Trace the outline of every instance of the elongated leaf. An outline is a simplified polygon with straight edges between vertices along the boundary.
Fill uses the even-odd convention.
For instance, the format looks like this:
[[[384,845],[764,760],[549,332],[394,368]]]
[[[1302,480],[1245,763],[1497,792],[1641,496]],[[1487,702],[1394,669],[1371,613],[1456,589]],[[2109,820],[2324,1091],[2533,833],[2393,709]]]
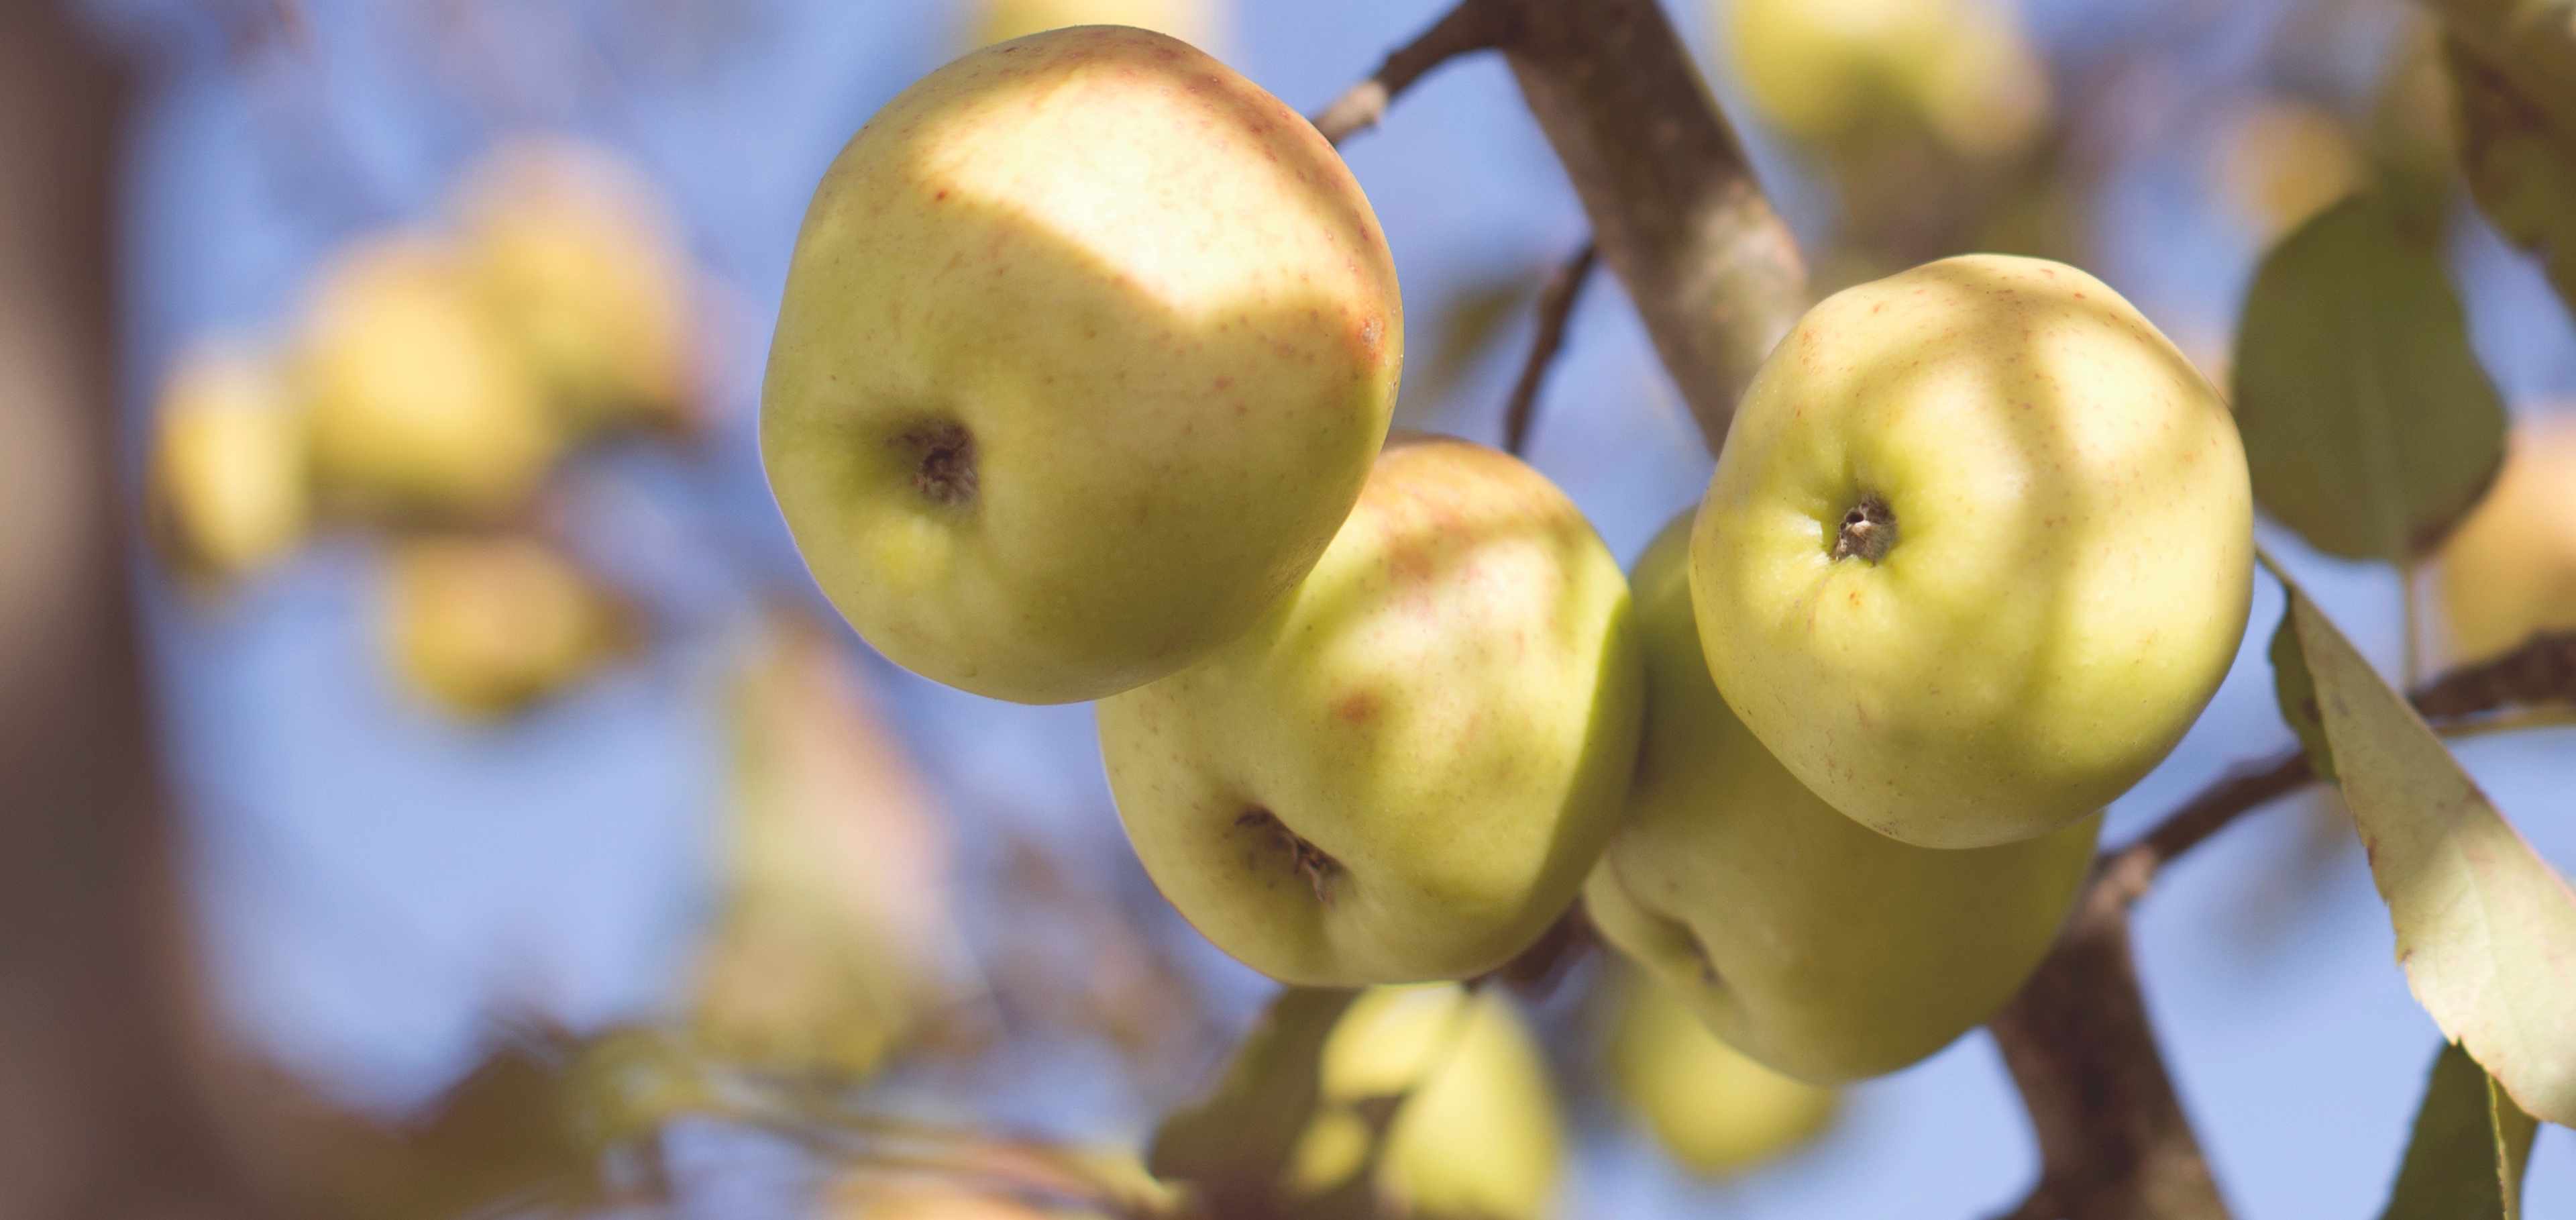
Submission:
[[[2321,781],[2336,782],[2332,753],[2323,734],[2314,681],[2300,647],[2293,620],[2286,608],[2268,649],[2268,656],[2275,669],[2275,698],[2286,723],[2292,728]]]
[[[1320,1098],[1321,1062],[1326,1040],[1354,998],[1353,992],[1290,988],[1279,995],[1237,1051],[1215,1091],[1206,1100],[1168,1116],[1157,1131],[1148,1155],[1148,1168],[1155,1177],[1193,1187],[1214,1216],[1250,1215],[1272,1206],[1292,1153],[1316,1114]]]
[[[2539,858],[2466,775],[2441,741],[2309,599],[2284,577],[2291,620],[2314,690],[2330,761],[2362,837],[2376,886],[2391,912],[2400,960],[2413,992],[2446,1035],[2464,1046],[2526,1113],[2562,1124],[2576,1123],[2576,890]]]
[[[2235,404],[2258,504],[2322,551],[2344,557],[2396,561],[2430,550],[2474,503],[2502,465],[2506,419],[2500,398],[2469,346],[2462,311],[2428,233],[2413,231],[2394,208],[2374,197],[2355,196],[2318,214],[2267,255],[2248,294],[2233,364]]]
[[[2445,0],[2433,6],[2444,15],[2444,58],[2456,93],[2462,167],[2479,207],[2504,235],[2537,258],[2563,301],[2576,308],[2576,0]]]
[[[2380,1220],[2517,1220],[2520,1213],[2518,1195],[2536,1125],[2497,1089],[2491,1077],[2457,1044],[2447,1044],[2436,1058],[2388,1207]]]

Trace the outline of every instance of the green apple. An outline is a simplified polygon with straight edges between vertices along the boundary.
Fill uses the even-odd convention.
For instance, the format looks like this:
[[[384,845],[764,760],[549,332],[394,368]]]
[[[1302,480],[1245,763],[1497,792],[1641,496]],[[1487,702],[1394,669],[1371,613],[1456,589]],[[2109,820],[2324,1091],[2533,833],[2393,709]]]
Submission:
[[[1540,1046],[1509,997],[1490,987],[1471,994],[1455,984],[1375,988],[1356,998],[1325,1042],[1320,1067],[1318,1114],[1292,1152],[1288,1186],[1291,1197],[1308,1197],[1338,1188],[1365,1167],[1371,1132],[1361,1106],[1372,1098],[1403,1097],[1385,1133],[1371,1188],[1391,1215],[1529,1220],[1553,1214],[1562,1160],[1561,1112]]]
[[[310,451],[320,489],[332,505],[370,515],[413,515],[484,520],[502,517],[523,505],[543,479],[564,438],[536,379],[478,293],[461,254],[441,239],[408,232],[370,238],[333,258],[308,303],[296,361],[298,392],[308,412]]]
[[[1788,133],[1811,142],[1843,140],[1886,118],[1896,118],[1970,155],[2007,152],[2026,144],[2042,127],[2051,108],[2046,71],[2010,7],[1995,0],[1725,0],[1720,18],[1732,77],[1742,84],[1757,114]]]
[[[967,55],[914,84],[871,119],[840,154],[816,193],[793,258],[762,395],[761,450],[776,500],[817,583],[864,638],[895,662],[941,683],[1033,704],[1098,698],[1165,676],[1244,631],[1312,565],[1351,507],[1387,428],[1401,367],[1402,314],[1392,260],[1367,201],[1331,146],[1297,113],[1217,61],[1169,37],[1115,26],[1044,32]]]
[[[648,179],[609,151],[559,137],[521,137],[500,144],[469,172],[456,204],[464,259],[489,308],[576,432],[631,426],[681,430],[694,423],[696,359],[689,264],[677,222]]]
[[[2576,417],[2561,416],[2527,421],[2513,430],[2504,467],[2485,497],[2444,543],[2437,559],[2445,654],[2460,663],[2486,660],[2519,644],[2534,632],[2576,630]]]
[[[1716,1036],[1676,991],[1633,969],[1622,969],[1609,988],[1613,1014],[1606,1051],[1611,1078],[1622,1098],[1646,1123],[1664,1149],[1680,1164],[1706,1175],[1732,1174],[1777,1158],[1817,1137],[1831,1122],[1836,1108],[1836,1091],[1781,1074],[1744,1055]]]
[[[972,34],[978,47],[1063,27],[1085,25],[1122,25],[1152,30],[1182,40],[1207,51],[1218,52],[1224,29],[1219,0],[984,0]]]
[[[625,605],[569,559],[533,538],[497,536],[411,537],[393,544],[383,611],[383,640],[394,671],[410,691],[453,716],[470,720],[497,720],[518,713],[596,671],[632,646],[632,625]]]
[[[1617,819],[1636,751],[1642,679],[1624,577],[1578,508],[1540,474],[1504,453],[1454,439],[1405,436],[1388,445],[1347,521],[1309,577],[1247,633],[1185,672],[1101,703],[1098,725],[1110,783],[1132,844],[1161,891],[1218,947],[1273,978],[1304,985],[1341,986],[1467,977],[1498,967],[1537,937],[1569,903]]]
[[[310,514],[303,420],[276,362],[261,353],[232,344],[206,343],[183,354],[166,383],[157,415],[148,493],[154,537],[182,570],[217,580],[238,576],[278,559],[306,536]]]
[[[1737,720],[1708,678],[1692,606],[1689,554],[1695,545],[1687,515],[1666,528],[1640,561],[1633,582],[1647,662],[1647,726],[1627,816],[1586,885],[1585,906],[1603,935],[1684,997],[1725,1041],[1774,1069],[1819,1084],[1887,1073],[1928,1056],[1985,1019],[2013,996],[2049,949],[2089,868],[2101,819],[2098,813],[2024,841],[1978,849],[1919,848],[1877,834],[1844,817],[1804,786]]]
[[[1728,704],[1789,771],[1841,812],[1880,832],[1921,846],[1965,848],[2024,840],[2088,817],[2155,767],[2193,723],[2229,668],[2245,628],[2252,581],[2251,493],[2242,445],[2226,403],[2186,358],[2125,300],[2082,270],[2045,260],[1977,254],[1937,261],[1835,294],[1809,311],[1766,359],[1744,395],[1694,529],[1690,580],[1710,671]]]

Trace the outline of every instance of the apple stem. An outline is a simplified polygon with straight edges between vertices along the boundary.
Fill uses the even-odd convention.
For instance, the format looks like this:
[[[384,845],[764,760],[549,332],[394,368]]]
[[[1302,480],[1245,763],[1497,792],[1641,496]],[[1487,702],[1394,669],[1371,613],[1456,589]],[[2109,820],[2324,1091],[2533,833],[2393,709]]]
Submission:
[[[1897,542],[1897,521],[1892,511],[1883,498],[1869,493],[1843,515],[1831,555],[1836,561],[1852,556],[1873,564],[1879,562]]]

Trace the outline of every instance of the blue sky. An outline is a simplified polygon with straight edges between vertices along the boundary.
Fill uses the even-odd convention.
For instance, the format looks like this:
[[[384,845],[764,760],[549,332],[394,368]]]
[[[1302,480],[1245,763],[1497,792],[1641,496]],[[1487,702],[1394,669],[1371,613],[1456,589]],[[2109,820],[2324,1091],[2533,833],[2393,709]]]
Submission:
[[[720,431],[711,465],[624,452],[585,462],[572,481],[586,552],[637,584],[679,630],[673,644],[503,732],[454,726],[406,703],[373,659],[371,551],[356,539],[332,539],[223,605],[195,605],[156,585],[151,624],[170,745],[192,817],[208,943],[224,998],[253,1038],[357,1100],[392,1106],[435,1089],[475,1046],[479,1005],[500,994],[535,1001],[576,1021],[603,1019],[656,998],[702,905],[722,749],[712,703],[727,616],[747,605],[738,572],[803,583],[759,476],[749,426],[771,316],[806,197],[827,159],[877,105],[955,51],[957,15],[945,5],[894,0],[767,0],[730,10],[736,36],[702,63],[660,68],[686,49],[611,47],[635,87],[592,91],[547,77],[545,28],[508,41],[529,62],[482,65],[527,84],[507,111],[465,94],[379,6],[312,2],[313,65],[223,56],[182,3],[124,0],[99,5],[151,56],[157,75],[130,158],[125,279],[130,383],[148,388],[177,346],[207,329],[262,331],[288,315],[316,259],[367,227],[431,211],[448,178],[496,132],[526,122],[568,127],[622,147],[670,190],[716,283]],[[2303,807],[2281,807],[2235,829],[2162,879],[2137,920],[2149,998],[2174,1069],[2229,1195],[2249,1218],[2374,1214],[2439,1037],[2394,967],[2390,928],[2350,835]],[[2009,1204],[2036,1169],[2027,1125],[1988,1039],[1977,1033],[1921,1066],[1856,1090],[1847,1121],[1811,1153],[1724,1187],[1692,1183],[1617,1124],[1591,1123],[1571,1188],[1575,1215],[1972,1216]],[[1443,70],[1346,151],[1383,220],[1417,318],[1449,287],[1500,267],[1538,267],[1583,239],[1581,213],[1497,62]],[[1700,490],[1707,462],[1621,293],[1591,291],[1575,321],[1530,451],[1626,558]],[[869,659],[870,672],[961,819],[1010,819],[1134,887],[1082,709],[1007,707],[938,688]],[[2258,249],[2214,202],[2191,140],[2140,147],[2098,203],[2102,275],[2175,333],[2225,334]],[[1230,60],[1295,106],[1318,107],[1434,14],[1430,0],[1238,0]],[[2576,330],[2530,267],[2473,224],[2453,244],[2477,342],[2517,411],[2576,396]],[[2264,587],[2238,668],[2184,748],[2114,810],[2108,837],[2124,838],[2233,760],[2285,745],[2262,652],[2281,601]],[[2576,869],[2576,792],[2564,783],[2564,731],[2469,744],[2462,754],[2509,815],[2561,870]],[[1151,1119],[1100,1061],[1057,1053],[1027,1066],[1033,1085],[978,1101],[983,1111],[1081,1135],[1132,1135]],[[2276,531],[2266,536],[2365,649],[2388,665],[2397,655],[2396,583],[2385,571],[2317,558]],[[2194,84],[2217,87],[2256,70],[2273,6],[2227,6],[2178,61]],[[1478,369],[1451,402],[1411,405],[1439,427],[1492,438],[1509,357]],[[2531,1178],[2532,1215],[2576,1214],[2576,1138],[2545,1132]],[[2064,46],[2117,34],[2128,5],[2046,0],[2033,27]],[[1757,155],[1794,225],[1815,236],[1829,200],[1756,130]],[[1206,950],[1194,954],[1238,1016],[1259,1000],[1261,982]],[[2357,64],[2376,54],[2367,22],[2348,31]],[[1705,46],[1705,13],[1681,0],[1676,13]]]

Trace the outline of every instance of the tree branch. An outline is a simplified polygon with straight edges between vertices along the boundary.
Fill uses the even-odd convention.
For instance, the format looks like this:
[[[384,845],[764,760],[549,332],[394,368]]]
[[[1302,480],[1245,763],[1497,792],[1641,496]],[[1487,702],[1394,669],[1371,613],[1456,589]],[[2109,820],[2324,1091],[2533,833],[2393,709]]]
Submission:
[[[1312,118],[1313,125],[1332,143],[1338,146],[1351,136],[1378,124],[1393,98],[1435,68],[1457,57],[1497,47],[1510,30],[1494,7],[1471,0],[1462,3],[1410,43],[1390,54],[1372,77],[1351,88]]]
[[[2104,880],[2091,885],[2066,933],[2019,996],[1990,1022],[1991,1031],[2028,1109],[2042,1154],[2042,1180],[2007,1220],[2220,1220],[2229,1215],[2159,1052],[2136,973],[2121,883]]]
[[[1504,447],[1507,452],[1522,455],[1534,415],[1536,401],[1550,367],[1563,346],[1568,323],[1596,261],[1597,247],[1589,241],[1552,275],[1542,291],[1537,303],[1537,327],[1529,354],[1507,402],[1504,424]]]
[[[2250,812],[2317,779],[2305,754],[2295,748],[2230,773],[2201,790],[2134,843],[2106,854],[2101,883],[2124,886],[2123,905],[2142,897],[2160,868]],[[2552,704],[2576,705],[2576,632],[2538,633],[2516,648],[2491,660],[2459,668],[2416,687],[2408,696],[2418,712],[2444,732],[2476,728],[2491,714],[2509,709]]]
[[[1795,240],[1764,194],[1737,139],[1656,0],[1468,0],[1462,7],[1491,11],[1511,34],[1502,44],[1529,107],[1558,155],[1590,220],[1601,259],[1621,278],[1713,453],[1723,443],[1737,397],[1755,368],[1808,305],[1806,274]]]
[[[2131,957],[2126,914],[2165,865],[2247,814],[2316,780],[2305,753],[2293,749],[2225,775],[2193,796],[2137,841],[2102,855],[2065,935],[2019,996],[1989,1024],[2033,1119],[2042,1150],[2043,1178],[2007,1220],[2045,1220],[2061,1216],[2126,1220],[2195,1220],[2227,1214],[2172,1087],[2145,1013]],[[2446,728],[2467,728],[2502,708],[2576,701],[2576,632],[2538,635],[2504,656],[2438,677],[2409,695],[2418,710]]]

